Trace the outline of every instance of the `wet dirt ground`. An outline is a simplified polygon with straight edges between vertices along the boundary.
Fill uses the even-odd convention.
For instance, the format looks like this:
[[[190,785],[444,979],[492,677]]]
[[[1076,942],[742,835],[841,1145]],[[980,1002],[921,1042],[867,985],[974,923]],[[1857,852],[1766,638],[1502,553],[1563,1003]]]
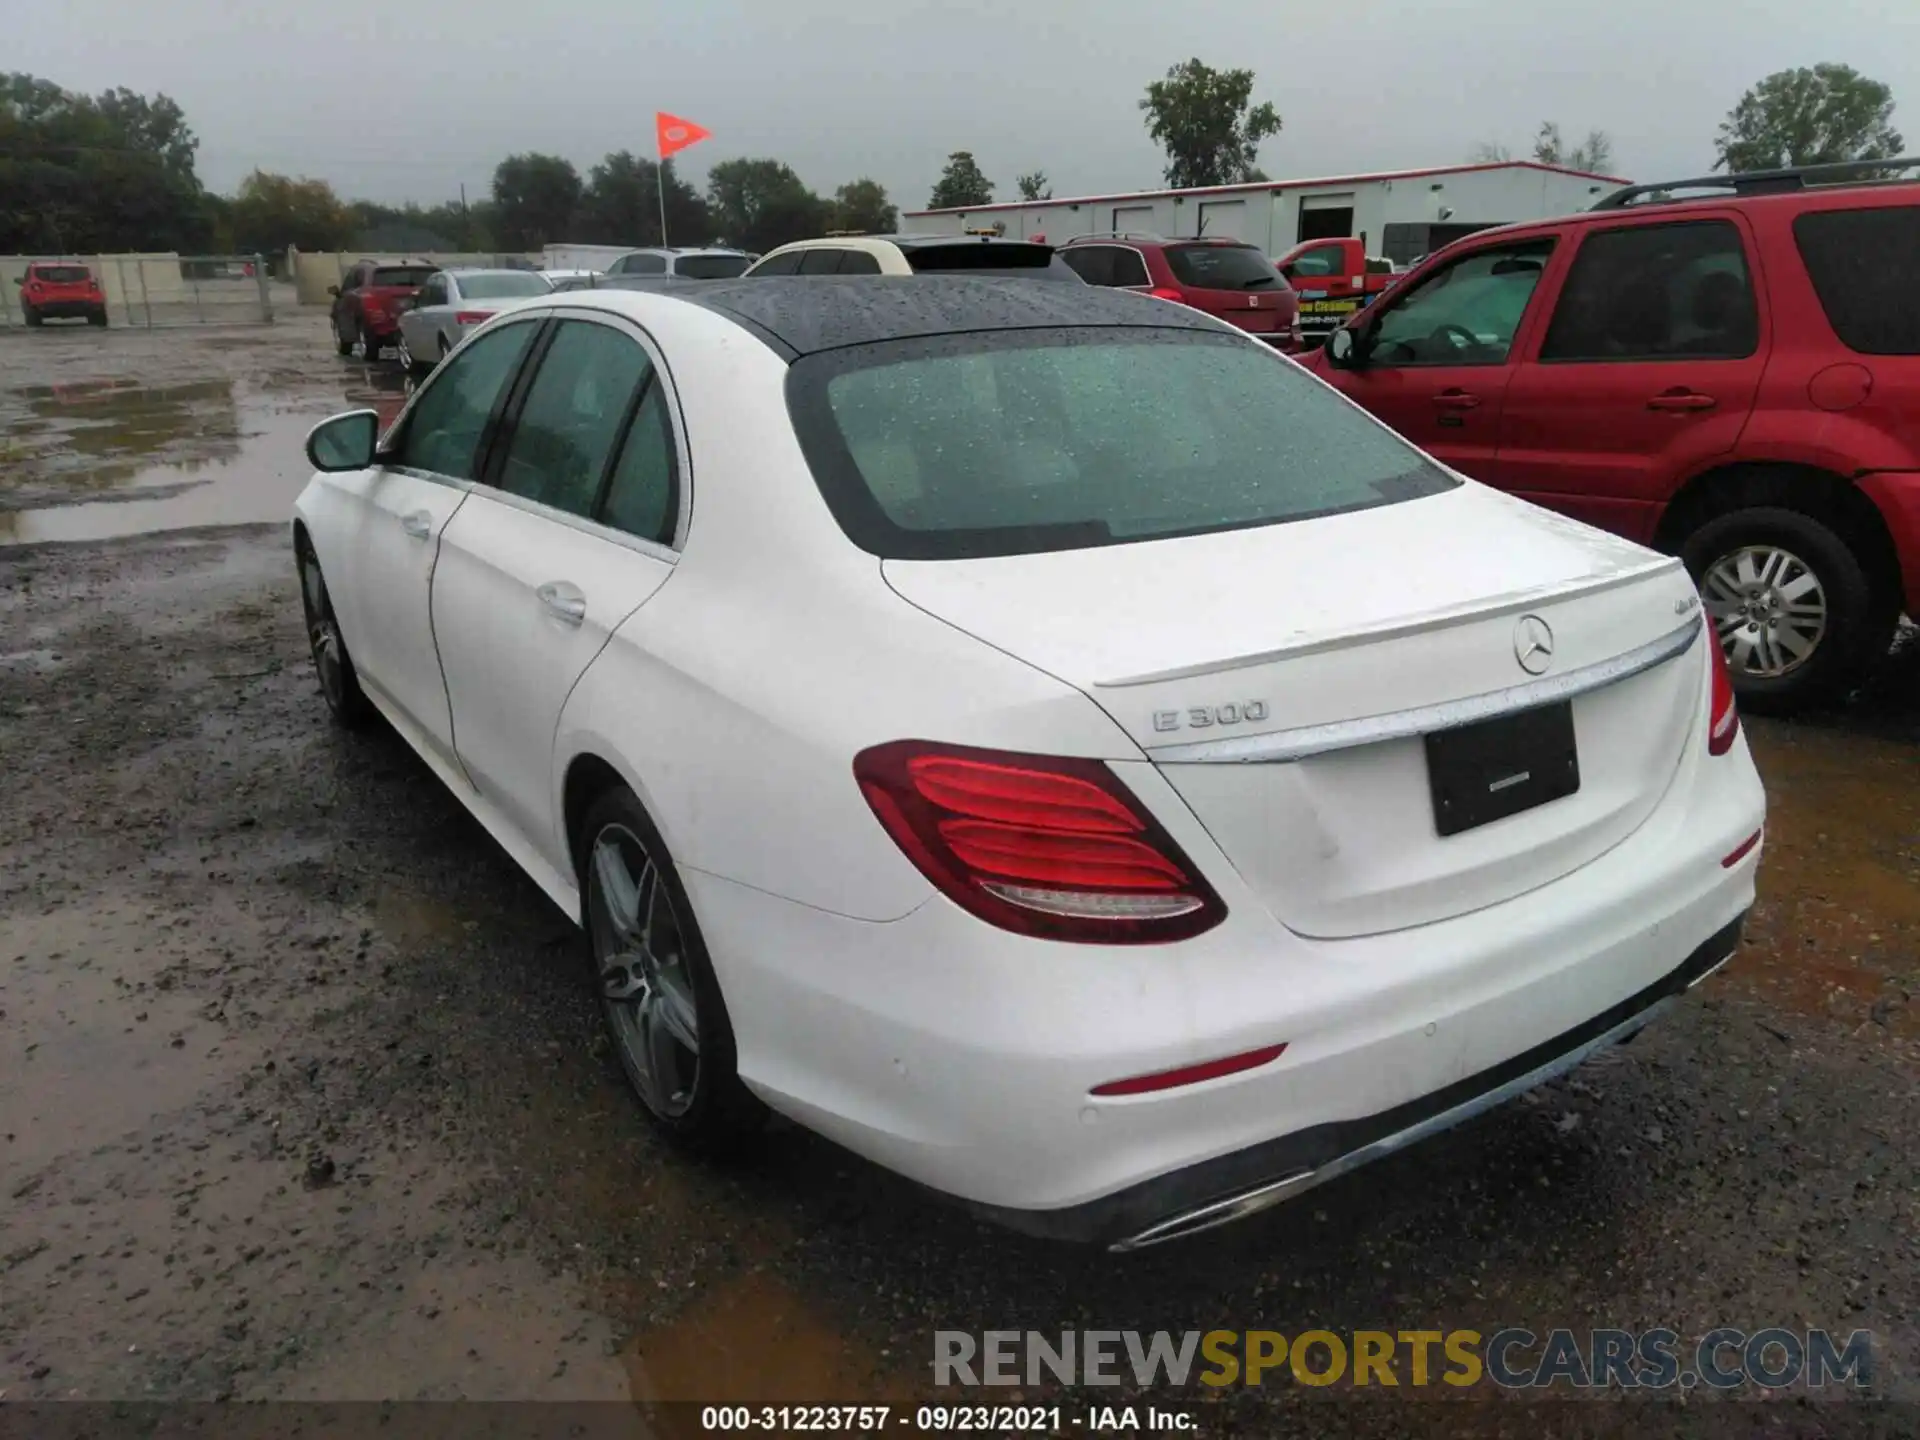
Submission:
[[[1773,802],[1759,907],[1737,960],[1658,1027],[1518,1102],[1242,1226],[1128,1259],[1058,1248],[989,1229],[792,1126],[727,1166],[685,1158],[646,1129],[605,1047],[576,934],[392,734],[347,735],[329,725],[307,662],[289,549],[278,523],[304,478],[298,440],[312,421],[351,405],[398,408],[398,372],[335,359],[321,319],[306,316],[265,329],[156,334],[45,331],[0,342],[0,1395],[8,1399],[927,1399],[935,1330],[1387,1329],[1779,1326],[1875,1332],[1880,1392],[1920,1401],[1920,1018],[1920,644],[1911,643],[1869,695],[1816,720],[1748,725]],[[1183,1394],[1210,1430],[1269,1431],[1268,1396]],[[1366,1433],[1411,1433],[1410,1408],[1350,1406]]]

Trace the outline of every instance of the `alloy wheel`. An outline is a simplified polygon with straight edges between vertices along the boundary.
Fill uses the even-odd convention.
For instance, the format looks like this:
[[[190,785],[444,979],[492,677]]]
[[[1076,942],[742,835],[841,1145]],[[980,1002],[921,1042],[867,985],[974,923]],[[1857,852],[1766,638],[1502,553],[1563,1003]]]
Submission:
[[[300,566],[311,652],[325,698],[338,711],[346,702],[344,658],[345,649],[317,561],[310,553],[302,557]]]
[[[1777,545],[1744,546],[1715,560],[1703,573],[1700,589],[1732,672],[1741,676],[1770,679],[1788,675],[1809,660],[1824,639],[1830,622],[1826,592],[1816,572],[1800,557]]]
[[[605,826],[593,839],[588,870],[588,918],[603,1004],[622,1062],[644,1102],[662,1118],[680,1118],[693,1105],[700,1072],[700,1023],[698,999],[686,957],[685,934],[667,885],[642,840],[618,823]]]

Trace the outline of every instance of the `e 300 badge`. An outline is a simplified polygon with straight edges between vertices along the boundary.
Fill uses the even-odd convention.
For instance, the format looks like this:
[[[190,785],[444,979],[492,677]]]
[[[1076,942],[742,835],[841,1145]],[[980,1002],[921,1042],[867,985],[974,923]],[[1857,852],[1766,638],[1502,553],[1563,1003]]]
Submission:
[[[1265,721],[1269,715],[1268,703],[1261,699],[1238,704],[1155,711],[1153,717],[1154,730],[1161,732],[1175,731],[1183,727],[1196,729],[1222,727]]]

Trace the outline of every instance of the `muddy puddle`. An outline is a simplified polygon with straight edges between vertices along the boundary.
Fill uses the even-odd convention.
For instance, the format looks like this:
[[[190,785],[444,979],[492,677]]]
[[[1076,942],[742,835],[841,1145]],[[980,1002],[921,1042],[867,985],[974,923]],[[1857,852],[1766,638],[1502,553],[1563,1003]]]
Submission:
[[[156,385],[123,376],[21,386],[0,396],[0,545],[98,540],[192,527],[284,521],[311,470],[302,454],[305,435],[318,420],[348,407],[374,407],[389,424],[406,397],[406,378],[395,369],[362,366],[339,369],[323,359],[304,385],[278,370],[246,378],[212,377]]]

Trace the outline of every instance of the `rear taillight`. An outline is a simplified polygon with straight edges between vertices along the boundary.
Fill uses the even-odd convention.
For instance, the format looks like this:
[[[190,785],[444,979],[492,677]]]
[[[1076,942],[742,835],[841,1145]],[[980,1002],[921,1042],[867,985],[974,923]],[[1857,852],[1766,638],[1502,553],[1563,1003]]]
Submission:
[[[456,312],[455,319],[456,323],[462,325],[478,325],[492,318],[494,312],[480,311],[463,311]]]
[[[1153,297],[1178,303],[1186,303],[1184,292],[1170,287],[1154,287],[1149,292]]]
[[[863,750],[854,761],[855,778],[884,828],[909,859],[948,897],[977,917],[1015,933],[1059,940],[1120,944],[1157,943],[1190,938],[1221,922],[1226,908],[1175,843],[1102,762],[903,741]]]
[[[1708,748],[1711,755],[1720,756],[1730,749],[1739,730],[1739,720],[1730,675],[1723,648],[1717,636],[1709,629],[1707,639],[1711,654],[1711,691]]]
[[[363,316],[369,320],[384,321],[387,317],[386,304],[384,300],[366,296],[362,301]]]

